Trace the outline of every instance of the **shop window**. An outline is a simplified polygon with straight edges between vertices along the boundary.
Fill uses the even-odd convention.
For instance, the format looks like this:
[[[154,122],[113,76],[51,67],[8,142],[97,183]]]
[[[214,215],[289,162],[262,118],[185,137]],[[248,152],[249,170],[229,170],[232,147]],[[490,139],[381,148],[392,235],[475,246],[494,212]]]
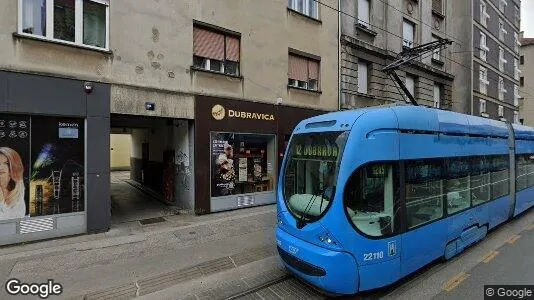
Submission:
[[[443,217],[443,203],[442,192],[444,188],[442,177],[443,170],[441,160],[423,160],[419,161],[411,161],[406,163],[406,201],[407,223],[408,229],[416,227],[420,225],[428,223]]]
[[[209,29],[200,27],[195,25],[193,29],[193,66],[200,69],[233,75],[239,75],[240,47],[240,38],[237,36],[231,35],[221,32],[214,31]]]
[[[290,53],[288,63],[288,86],[296,87],[304,89],[313,90],[319,90],[319,61],[317,60],[293,54]]]
[[[373,163],[366,166],[362,167],[352,175],[346,186],[345,197],[345,207],[350,220],[358,230],[367,235],[374,237],[387,236],[397,231],[396,223],[398,215],[395,212],[395,203],[398,198],[398,171],[395,164],[388,163]]]
[[[212,159],[211,164],[212,168],[211,179],[212,179],[211,192],[212,197],[228,196],[233,195],[266,192],[273,192],[276,174],[274,168],[276,156],[275,141],[275,135],[228,133],[217,132],[211,134],[211,149]]]
[[[19,23],[19,33],[72,44],[99,48],[100,49],[108,49],[109,39],[109,0],[19,0],[19,7],[21,11]]]
[[[1,114],[0,119],[0,173],[2,189],[6,191],[0,204],[0,221],[3,220],[77,212],[84,210],[85,139],[84,134],[84,119],[75,118],[13,115]]]

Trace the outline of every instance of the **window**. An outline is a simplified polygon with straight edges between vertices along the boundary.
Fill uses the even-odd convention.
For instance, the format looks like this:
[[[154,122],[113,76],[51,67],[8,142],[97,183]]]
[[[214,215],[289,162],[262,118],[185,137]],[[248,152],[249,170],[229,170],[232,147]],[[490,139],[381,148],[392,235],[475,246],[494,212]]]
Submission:
[[[489,52],[489,48],[487,47],[486,38],[486,34],[485,34],[481,32],[480,35],[480,58],[484,61],[486,61],[487,57],[487,53]]]
[[[520,124],[519,114],[518,111],[514,111],[514,123],[519,124]]]
[[[358,3],[358,24],[364,27],[369,27],[370,21],[370,0],[359,0]]]
[[[352,175],[347,183],[344,197],[345,199],[345,206],[349,219],[356,228],[363,233],[369,236],[376,237],[387,236],[398,231],[398,217],[396,212],[401,211],[394,208],[398,195],[398,186],[399,182],[398,167],[389,163],[373,163],[362,167]]]
[[[440,14],[443,14],[442,0],[432,0],[432,10]]]
[[[405,47],[410,48],[414,46],[415,30],[415,24],[411,22],[404,19],[403,24],[403,47]]]
[[[519,155],[516,155],[516,191],[520,191],[527,188],[534,186],[534,155],[530,154],[523,154]]]
[[[211,71],[235,75],[239,75],[240,41],[239,37],[218,32],[197,26],[194,26],[193,31],[193,59],[194,67]]]
[[[420,160],[416,161],[410,161],[406,163],[406,173],[405,178],[406,186],[405,190],[406,201],[407,223],[409,229],[439,219],[443,217],[443,201],[442,192],[444,187],[442,177],[442,165],[441,160]]]
[[[501,105],[499,105],[498,108],[498,116],[500,117],[504,117],[504,107]]]
[[[433,102],[433,107],[439,108],[440,106],[441,101],[442,97],[442,85],[438,83],[434,83]]]
[[[210,137],[211,141],[211,197],[218,197],[242,194],[251,194],[259,192],[270,192],[274,191],[275,178],[276,178],[275,171],[269,166],[274,164],[274,160],[276,159],[275,136],[266,134],[250,134],[227,132],[212,132]],[[252,194],[250,198],[241,197],[237,199],[239,205],[248,205],[253,204],[254,199]]]
[[[291,86],[311,90],[319,90],[319,62],[320,61],[300,56],[293,54],[289,54],[288,73],[288,85]]]
[[[504,96],[506,93],[507,92],[505,88],[504,78],[499,76],[499,100],[504,101]]]
[[[519,89],[518,85],[515,85],[514,83],[514,106],[518,106],[519,104],[519,100],[520,96],[519,93]]]
[[[415,98],[415,77],[409,74],[406,74],[406,76],[405,83],[406,87],[413,97]]]
[[[367,62],[362,60],[361,59],[358,63],[358,91],[359,93],[368,94],[368,72],[369,66]]]
[[[444,188],[447,201],[447,210],[450,215],[470,207],[471,199],[469,184],[470,158],[446,158],[444,162],[445,175],[444,178]]]
[[[499,0],[499,10],[504,13],[505,12],[505,8],[507,4],[506,0]]]
[[[486,100],[480,99],[479,102],[479,108],[480,114],[485,114],[486,112]]]
[[[288,7],[291,9],[299,12],[310,17],[317,19],[319,18],[318,7],[318,3],[314,0],[288,0]]]
[[[522,75],[520,78],[520,86],[524,86],[524,78]]]
[[[109,0],[19,0],[19,33],[72,44],[105,49],[109,49]]]
[[[489,84],[489,82],[487,78],[487,69],[481,66],[480,65],[479,76],[480,87],[479,89],[480,93],[485,94],[487,94],[487,87]]]
[[[491,162],[490,158],[486,156],[476,157],[472,159],[471,169],[470,174],[471,174],[470,178],[472,205],[475,206],[482,203],[486,202],[490,200],[490,182]]]
[[[503,48],[501,47],[499,47],[499,70],[502,72],[504,72],[505,65],[507,62],[507,60],[505,58],[505,53]]]
[[[514,8],[514,22],[517,27],[521,26],[520,25],[520,12],[518,7],[516,5]]]
[[[522,54],[520,57],[520,65],[524,65],[524,57]]]
[[[504,41],[504,37],[507,32],[505,29],[504,24],[502,20],[503,19],[499,19],[499,40]]]
[[[485,27],[487,27],[487,21],[490,17],[490,16],[487,12],[487,6],[485,2],[486,1],[481,0],[480,3],[480,20],[481,24]]]
[[[433,50],[432,59],[439,61],[441,61],[441,48]],[[432,42],[435,42],[440,40],[440,38],[434,35],[432,35]]]
[[[496,199],[505,196],[509,194],[509,173],[508,168],[509,164],[509,160],[508,156],[497,156],[492,158],[491,175],[490,174],[491,182],[491,200]]]
[[[514,49],[517,54],[519,51],[519,46],[521,46],[517,32],[514,32]]]
[[[514,79],[519,80],[519,75],[521,72],[519,68],[519,60],[515,58],[514,59]]]

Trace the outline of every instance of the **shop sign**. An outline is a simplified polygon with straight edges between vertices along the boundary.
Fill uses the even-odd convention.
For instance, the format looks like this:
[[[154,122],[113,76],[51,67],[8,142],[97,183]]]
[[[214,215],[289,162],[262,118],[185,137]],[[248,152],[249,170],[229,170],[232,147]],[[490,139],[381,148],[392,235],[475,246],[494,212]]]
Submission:
[[[275,119],[274,114],[259,113],[255,112],[239,111],[229,109],[227,114],[228,118],[254,119],[257,120],[274,121]],[[212,107],[212,115],[215,120],[223,120],[226,116],[226,109],[221,105],[217,104]]]

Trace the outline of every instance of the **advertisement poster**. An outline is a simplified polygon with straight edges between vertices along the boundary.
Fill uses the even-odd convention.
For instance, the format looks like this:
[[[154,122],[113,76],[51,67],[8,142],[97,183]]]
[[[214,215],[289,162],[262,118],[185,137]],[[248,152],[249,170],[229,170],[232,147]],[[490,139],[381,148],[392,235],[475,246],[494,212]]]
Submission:
[[[0,221],[5,220],[23,218],[29,214],[28,201],[29,187],[28,182],[29,178],[30,146],[30,120],[29,116],[0,114]]]
[[[32,125],[30,183],[30,216],[37,216],[84,211],[84,198],[84,120],[80,118],[74,118],[44,117],[36,116],[31,119]]]
[[[212,197],[232,195],[235,188],[236,175],[234,157],[234,148],[233,144],[234,138],[234,134],[230,133],[211,133],[212,161]]]

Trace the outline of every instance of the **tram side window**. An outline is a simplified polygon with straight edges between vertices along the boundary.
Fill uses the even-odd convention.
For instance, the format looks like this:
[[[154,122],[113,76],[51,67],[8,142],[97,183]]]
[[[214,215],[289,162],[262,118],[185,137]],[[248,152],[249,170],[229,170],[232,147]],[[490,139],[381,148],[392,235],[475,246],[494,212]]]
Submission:
[[[516,191],[520,191],[528,187],[528,164],[529,164],[527,156],[523,155],[518,155],[516,158]]]
[[[444,159],[444,170],[445,168],[444,177],[445,193],[447,201],[447,208],[448,214],[453,214],[470,207],[471,199],[471,195],[469,185],[470,159],[462,157],[454,157]]]
[[[406,163],[406,201],[407,223],[408,228],[412,228],[432,221],[443,217],[443,198],[442,196],[444,187],[442,177],[443,173],[441,160],[429,160],[427,161],[414,161]]]
[[[375,237],[386,236],[396,232],[396,217],[394,206],[397,198],[399,177],[397,168],[393,165],[389,163],[372,163],[361,168],[353,174],[347,183],[345,191],[345,198],[344,202],[347,213],[351,221],[357,229],[367,235]]]
[[[496,199],[505,196],[509,194],[509,165],[508,156],[496,156],[492,158],[491,183],[491,198]]]
[[[491,161],[490,157],[486,156],[482,156],[480,157],[475,157],[472,159],[471,172],[471,196],[473,205],[477,205],[485,202],[490,200],[490,183]]]
[[[516,157],[516,191],[520,191],[526,188],[533,187],[534,185],[534,154],[523,154]]]

